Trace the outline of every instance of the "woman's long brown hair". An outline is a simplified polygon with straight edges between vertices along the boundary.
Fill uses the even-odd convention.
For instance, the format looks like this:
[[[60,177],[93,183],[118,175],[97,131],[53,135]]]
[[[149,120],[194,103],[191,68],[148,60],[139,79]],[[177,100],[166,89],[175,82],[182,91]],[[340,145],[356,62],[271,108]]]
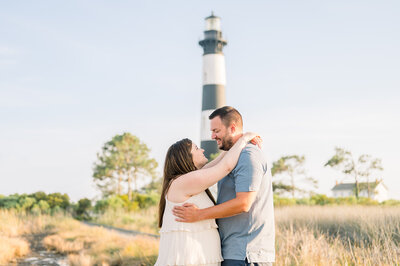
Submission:
[[[165,160],[164,169],[164,175],[163,180],[162,191],[160,200],[159,205],[159,220],[158,224],[161,229],[163,216],[165,209],[166,202],[165,198],[169,188],[173,180],[184,174],[197,170],[193,160],[191,152],[192,146],[192,141],[186,138],[179,141],[174,144],[168,149]],[[209,189],[204,190],[215,205],[216,203]]]

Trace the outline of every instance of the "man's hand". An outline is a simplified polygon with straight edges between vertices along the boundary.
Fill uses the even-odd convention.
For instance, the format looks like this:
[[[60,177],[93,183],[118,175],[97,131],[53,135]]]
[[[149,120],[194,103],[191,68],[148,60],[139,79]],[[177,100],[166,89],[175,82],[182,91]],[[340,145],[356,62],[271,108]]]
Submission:
[[[175,221],[190,223],[195,222],[200,220],[199,218],[200,209],[195,205],[191,203],[185,203],[184,205],[180,206],[175,206],[172,211],[175,216],[178,217]]]

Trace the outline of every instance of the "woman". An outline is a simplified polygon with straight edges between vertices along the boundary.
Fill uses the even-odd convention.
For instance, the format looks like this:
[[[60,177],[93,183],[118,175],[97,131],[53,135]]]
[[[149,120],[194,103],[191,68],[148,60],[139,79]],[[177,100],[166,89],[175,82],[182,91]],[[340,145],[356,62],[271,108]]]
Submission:
[[[215,205],[215,201],[208,188],[217,182],[233,170],[238,160],[241,151],[249,141],[257,136],[253,133],[245,133],[228,152],[223,152],[214,160],[207,164],[208,160],[204,155],[204,150],[199,148],[188,139],[184,139],[175,143],[168,149],[164,167],[164,177],[161,197],[159,207],[159,217],[160,237],[159,255],[155,265],[219,265],[222,260],[219,234],[217,230],[217,225],[214,219],[205,220],[193,223],[182,223],[175,221],[176,217],[172,215],[172,210],[175,205],[180,205],[184,203],[191,203],[195,204],[200,208],[206,208]]]

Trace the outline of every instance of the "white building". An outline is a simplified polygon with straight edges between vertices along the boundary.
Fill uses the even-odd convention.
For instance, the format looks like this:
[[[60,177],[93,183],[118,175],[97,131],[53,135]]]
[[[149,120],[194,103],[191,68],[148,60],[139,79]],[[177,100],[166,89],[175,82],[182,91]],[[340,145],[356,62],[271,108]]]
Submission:
[[[384,184],[382,180],[377,180],[374,182],[370,182],[369,185],[370,191],[370,195],[371,199],[381,202],[389,199],[388,194],[388,188]],[[333,197],[349,197],[355,195],[355,183],[337,183],[331,190],[333,194]],[[368,197],[368,183],[359,183],[359,197]]]

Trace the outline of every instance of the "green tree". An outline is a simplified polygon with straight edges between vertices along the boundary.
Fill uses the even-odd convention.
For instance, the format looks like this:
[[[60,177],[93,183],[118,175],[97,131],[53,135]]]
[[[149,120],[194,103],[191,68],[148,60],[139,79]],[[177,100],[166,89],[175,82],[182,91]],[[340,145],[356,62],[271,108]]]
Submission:
[[[47,195],[47,200],[46,200],[49,205],[51,209],[57,208],[66,209],[70,206],[70,200],[68,195],[66,194],[56,193],[52,193]]]
[[[90,200],[86,198],[82,198],[84,199],[80,199],[77,204],[76,211],[77,218],[87,220],[91,219],[90,218],[89,211],[91,210],[92,206],[92,204]]]
[[[366,179],[368,193],[368,197],[370,197],[370,187],[369,182],[371,175],[378,171],[382,171],[383,169],[381,162],[381,159],[375,158],[369,155],[364,154],[360,156],[356,161],[351,152],[339,147],[335,147],[335,153],[328,161],[324,166],[326,167],[329,166],[344,173],[346,176],[350,176],[354,178],[355,184],[355,195],[358,200],[359,196],[359,184],[360,178]]]
[[[281,194],[285,192],[292,192],[293,188],[291,185],[287,185],[281,182],[275,182],[275,180],[272,184],[273,190],[273,192],[277,194]]]
[[[117,183],[117,193],[119,196],[122,192],[122,182],[127,182],[128,196],[131,201],[132,193],[132,182],[136,191],[138,190],[138,180],[149,177],[153,180],[156,175],[157,162],[152,158],[149,155],[150,150],[145,143],[141,142],[139,138],[129,133],[122,133],[124,134],[114,136],[111,141],[105,143],[102,149],[102,153],[98,155],[98,161],[95,163],[93,177],[98,187],[107,195],[108,194],[103,191],[110,192]]]
[[[383,170],[382,163],[381,159],[377,158],[373,158],[371,155],[367,155],[365,154],[360,156],[358,161],[359,161],[360,166],[359,171],[359,175],[366,179],[367,185],[368,198],[370,198],[372,193],[371,194],[370,180],[371,176],[377,172],[377,171],[381,171]]]
[[[273,181],[273,188],[278,192],[285,192],[283,191],[291,192],[293,199],[295,196],[295,192],[304,193],[308,191],[301,188],[297,183],[299,182],[304,183],[311,184],[313,188],[317,188],[317,180],[311,177],[307,176],[305,169],[304,170],[305,156],[291,155],[289,156],[284,156],[274,162],[271,170],[272,176],[280,176],[280,181]]]
[[[115,194],[120,195],[122,192],[122,178],[123,180],[122,171],[120,168],[120,162],[117,162],[116,155],[111,152],[110,143],[106,143],[102,149],[102,153],[97,154],[98,159],[94,166],[93,173],[93,178],[97,187],[101,190],[104,197],[107,197]]]

